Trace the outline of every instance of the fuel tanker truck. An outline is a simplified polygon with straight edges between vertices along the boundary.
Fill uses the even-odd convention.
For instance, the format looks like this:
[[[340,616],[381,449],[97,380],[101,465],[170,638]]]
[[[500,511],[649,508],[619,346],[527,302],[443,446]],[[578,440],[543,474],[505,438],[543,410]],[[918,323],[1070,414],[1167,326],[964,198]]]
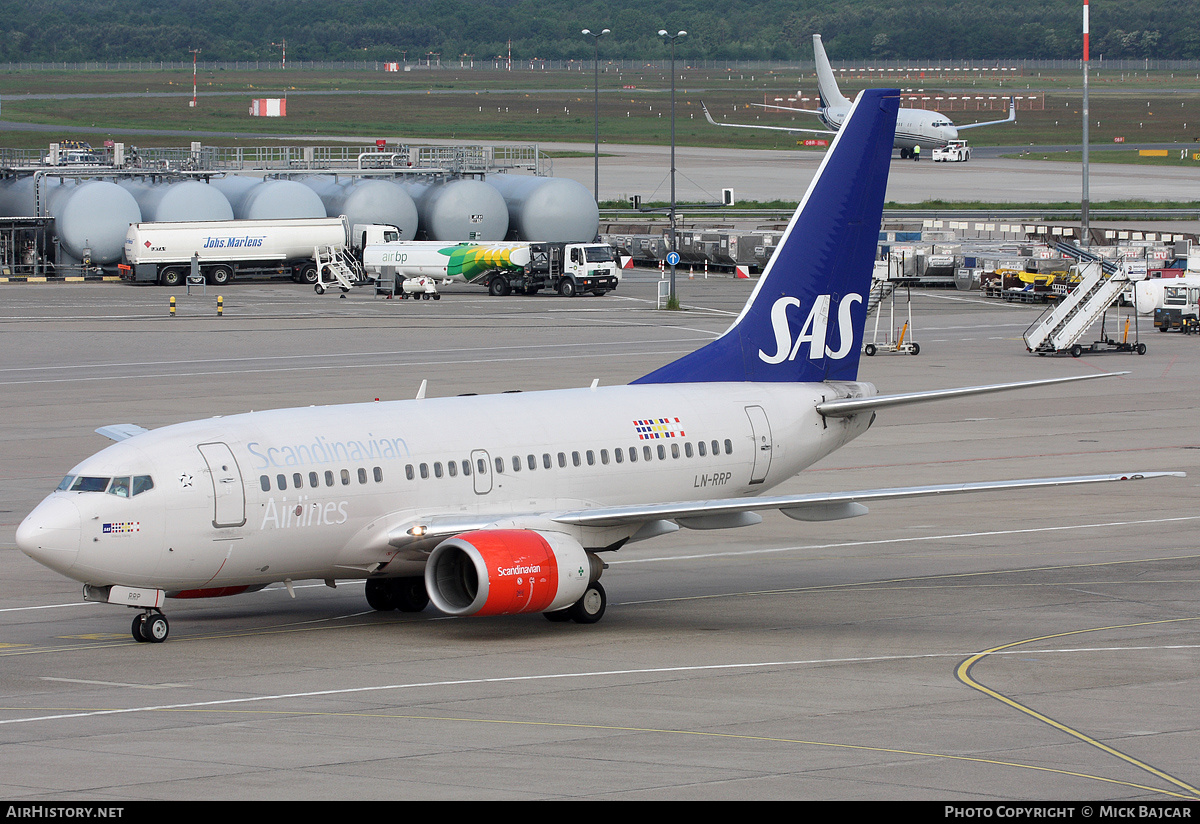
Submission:
[[[134,223],[130,225],[125,240],[123,274],[133,281],[175,286],[183,284],[195,266],[198,273],[213,285],[224,285],[236,277],[285,275],[300,283],[317,283],[319,275],[315,257],[319,247],[327,258],[356,252],[354,246],[396,240],[400,231],[394,226],[373,224],[350,227],[346,216],[333,218],[296,218]]]
[[[552,290],[563,296],[575,296],[585,293],[602,295],[619,285],[620,270],[611,246],[602,243],[500,242],[489,243],[467,242],[455,244],[424,241],[389,242],[364,246],[362,258],[363,267],[368,276],[378,281],[396,278],[396,292],[407,291],[406,282],[420,278],[485,285],[491,295],[534,294],[543,289]]]

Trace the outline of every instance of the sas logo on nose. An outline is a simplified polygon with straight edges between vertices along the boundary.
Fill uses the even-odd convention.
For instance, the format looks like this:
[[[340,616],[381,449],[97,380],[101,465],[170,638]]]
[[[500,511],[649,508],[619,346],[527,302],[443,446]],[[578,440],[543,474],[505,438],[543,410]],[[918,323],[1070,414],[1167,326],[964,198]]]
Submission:
[[[793,297],[781,297],[773,304],[770,312],[771,324],[775,339],[775,352],[770,356],[760,349],[757,356],[764,362],[771,365],[796,359],[802,345],[809,344],[809,359],[818,360],[827,357],[838,360],[850,353],[854,340],[854,333],[851,316],[852,306],[863,302],[862,294],[846,294],[838,303],[836,323],[837,337],[837,349],[831,349],[827,342],[831,295],[818,295],[794,341],[788,317],[788,309],[792,307],[801,308],[800,300]]]

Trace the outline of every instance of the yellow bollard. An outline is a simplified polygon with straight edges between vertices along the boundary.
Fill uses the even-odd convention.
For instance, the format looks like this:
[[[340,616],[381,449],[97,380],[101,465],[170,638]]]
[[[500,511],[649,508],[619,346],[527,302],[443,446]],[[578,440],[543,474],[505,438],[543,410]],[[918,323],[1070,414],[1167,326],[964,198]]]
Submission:
[[[217,300],[217,314],[219,317],[223,315],[223,296],[218,295]]]
[[[176,300],[175,296],[170,296],[170,316],[175,318],[176,312]]]

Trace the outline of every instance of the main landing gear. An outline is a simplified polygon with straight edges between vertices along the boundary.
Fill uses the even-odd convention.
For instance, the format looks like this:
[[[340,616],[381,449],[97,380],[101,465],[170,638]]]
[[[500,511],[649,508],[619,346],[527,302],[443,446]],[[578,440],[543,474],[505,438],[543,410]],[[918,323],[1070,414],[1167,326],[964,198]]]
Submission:
[[[368,604],[377,611],[385,611],[398,610],[404,612],[420,612],[430,603],[423,577],[404,577],[406,578],[368,579],[365,585],[365,591]]]
[[[160,643],[166,640],[169,634],[169,624],[164,614],[159,609],[148,609],[133,618],[131,633],[136,642]]]
[[[603,617],[606,609],[607,599],[605,591],[601,584],[597,581],[590,584],[582,597],[568,608],[556,611],[543,613],[547,620],[554,622],[565,622],[570,620],[580,624],[595,624]]]

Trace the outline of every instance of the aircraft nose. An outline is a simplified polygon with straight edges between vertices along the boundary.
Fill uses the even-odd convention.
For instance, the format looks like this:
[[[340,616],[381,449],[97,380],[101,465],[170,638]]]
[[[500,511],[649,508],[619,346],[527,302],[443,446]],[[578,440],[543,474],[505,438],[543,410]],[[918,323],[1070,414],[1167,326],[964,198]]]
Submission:
[[[33,510],[18,527],[16,533],[16,542],[21,551],[40,563],[64,574],[76,563],[81,541],[81,517],[76,503],[68,497],[56,495],[46,499]]]

